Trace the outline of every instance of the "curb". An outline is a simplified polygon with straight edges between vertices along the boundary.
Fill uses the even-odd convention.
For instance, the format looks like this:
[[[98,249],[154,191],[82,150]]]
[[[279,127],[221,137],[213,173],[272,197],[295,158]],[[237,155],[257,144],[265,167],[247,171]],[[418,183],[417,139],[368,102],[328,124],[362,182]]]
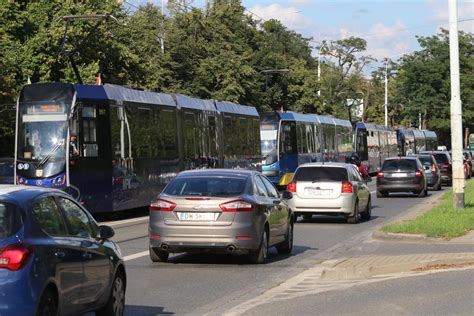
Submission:
[[[443,270],[457,268],[466,268],[464,267],[474,268],[474,253],[448,253],[444,254],[424,254],[408,255],[386,256],[368,256],[354,257],[340,260],[330,268],[324,270],[321,275],[321,279],[332,280],[363,279],[372,277],[381,276],[398,273],[417,272],[435,270]]]
[[[407,211],[397,216],[390,221],[384,223],[375,230],[372,234],[372,238],[383,241],[411,242],[440,242],[444,241],[443,239],[431,238],[423,234],[415,234],[393,233],[386,233],[381,231],[382,227],[386,226],[393,223],[397,223],[411,220],[427,212],[439,204],[444,194],[445,193],[440,193],[442,194],[428,198],[425,203],[413,207]]]

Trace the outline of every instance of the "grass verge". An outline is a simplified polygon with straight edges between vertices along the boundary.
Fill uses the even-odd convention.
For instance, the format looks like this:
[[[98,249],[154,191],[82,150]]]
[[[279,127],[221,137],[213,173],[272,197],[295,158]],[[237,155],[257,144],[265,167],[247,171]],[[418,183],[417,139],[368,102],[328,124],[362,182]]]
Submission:
[[[452,190],[445,193],[440,204],[422,215],[412,220],[402,223],[394,223],[382,227],[382,231],[388,233],[401,233],[424,234],[428,237],[442,238],[449,239],[464,235],[474,228],[474,181],[469,181],[465,189],[465,209],[458,211],[454,209],[452,204]]]

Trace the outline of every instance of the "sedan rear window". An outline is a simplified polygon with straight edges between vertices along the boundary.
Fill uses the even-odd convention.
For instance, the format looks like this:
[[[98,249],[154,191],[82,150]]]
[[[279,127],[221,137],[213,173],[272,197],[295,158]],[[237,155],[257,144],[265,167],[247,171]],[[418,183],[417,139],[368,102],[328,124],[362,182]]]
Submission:
[[[296,181],[321,182],[337,182],[348,181],[348,174],[346,168],[330,167],[304,167],[298,169],[295,174],[293,180]]]
[[[384,161],[383,165],[382,170],[387,171],[392,171],[403,170],[401,171],[408,170],[415,170],[417,169],[417,165],[415,160],[411,159],[395,159],[393,160],[388,160]]]
[[[433,156],[434,156],[436,161],[438,162],[436,163],[449,163],[449,159],[447,155],[445,154],[434,154]]]
[[[20,228],[22,224],[22,217],[20,212],[17,207],[13,204],[5,202],[0,202],[0,240],[7,238],[17,233]]]
[[[234,196],[243,194],[245,189],[247,180],[246,178],[226,177],[180,177],[172,180],[166,188],[163,193],[174,196]]]

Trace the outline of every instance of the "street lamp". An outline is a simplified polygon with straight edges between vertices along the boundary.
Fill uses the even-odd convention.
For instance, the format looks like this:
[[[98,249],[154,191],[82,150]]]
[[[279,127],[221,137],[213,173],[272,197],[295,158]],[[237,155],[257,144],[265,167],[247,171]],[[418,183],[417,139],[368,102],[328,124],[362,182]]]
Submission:
[[[321,49],[326,45],[326,41],[322,41],[318,48],[318,61],[317,78],[318,86],[318,90],[317,94],[319,98],[321,94],[320,88],[320,84],[319,86],[321,75]]]

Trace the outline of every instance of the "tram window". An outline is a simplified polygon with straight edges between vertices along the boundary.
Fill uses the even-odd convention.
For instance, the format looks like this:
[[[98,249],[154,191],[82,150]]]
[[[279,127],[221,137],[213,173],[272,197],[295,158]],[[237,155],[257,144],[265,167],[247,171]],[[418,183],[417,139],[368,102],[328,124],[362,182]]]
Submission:
[[[260,154],[261,149],[260,146],[260,121],[256,119],[254,120],[253,121],[253,144],[254,148],[253,150],[253,154],[259,156]]]
[[[295,122],[282,122],[281,127],[280,147],[282,152],[283,153],[290,154],[294,154],[298,153],[297,146],[297,139],[296,126]]]
[[[213,115],[208,117],[209,135],[209,141],[210,153],[213,157],[217,156],[217,134],[216,119]]]
[[[159,127],[159,137],[162,137],[163,146],[163,150],[159,151],[159,157],[169,159],[177,158],[178,154],[177,143],[177,138],[176,119],[176,115],[174,111],[166,110],[160,110]]]
[[[233,155],[234,154],[234,150],[233,146],[234,144],[233,135],[237,132],[233,129],[235,128],[235,124],[233,121],[232,117],[228,116],[224,117],[224,126],[223,130],[224,130],[223,136],[224,140],[224,155],[229,159],[229,155]]]
[[[97,133],[96,120],[96,112],[94,107],[86,106],[82,108],[82,117],[83,125],[82,123],[83,155],[85,157],[97,157],[98,155]]]
[[[185,113],[185,126],[184,130],[185,138],[185,156],[188,158],[195,158],[197,154],[196,146],[195,142],[196,132],[195,128],[196,124],[195,119],[195,114],[193,113]]]

